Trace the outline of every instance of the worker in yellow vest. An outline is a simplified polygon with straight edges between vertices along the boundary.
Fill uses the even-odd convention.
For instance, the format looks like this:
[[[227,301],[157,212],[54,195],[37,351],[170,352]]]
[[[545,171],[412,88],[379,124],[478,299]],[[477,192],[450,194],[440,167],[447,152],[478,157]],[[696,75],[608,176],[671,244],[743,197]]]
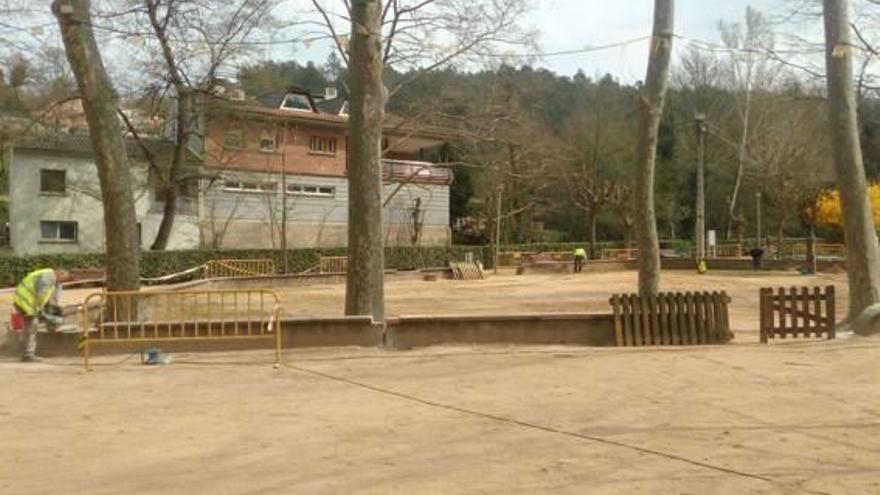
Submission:
[[[43,321],[51,331],[56,329],[62,324],[61,310],[59,302],[61,290],[60,284],[69,280],[69,274],[63,270],[43,269],[38,269],[26,275],[16,288],[13,300],[14,310],[20,313],[24,322],[25,346],[22,361],[27,362],[39,361],[36,355],[38,322]]]
[[[574,250],[573,257],[574,273],[581,273],[583,265],[587,257],[586,249],[579,247]]]

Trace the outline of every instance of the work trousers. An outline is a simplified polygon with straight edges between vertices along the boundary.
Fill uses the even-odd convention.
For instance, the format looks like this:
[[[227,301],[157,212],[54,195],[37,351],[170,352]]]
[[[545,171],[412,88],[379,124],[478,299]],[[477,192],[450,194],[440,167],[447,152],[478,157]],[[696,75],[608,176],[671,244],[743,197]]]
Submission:
[[[27,357],[34,357],[36,353],[37,343],[38,321],[37,317],[24,315],[24,327],[23,331],[24,341],[24,351],[23,355]]]

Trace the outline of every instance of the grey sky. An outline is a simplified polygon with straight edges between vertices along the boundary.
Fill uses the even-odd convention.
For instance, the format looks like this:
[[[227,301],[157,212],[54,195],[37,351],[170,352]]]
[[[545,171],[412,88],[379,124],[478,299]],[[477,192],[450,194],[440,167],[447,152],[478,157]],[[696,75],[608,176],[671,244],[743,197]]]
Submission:
[[[547,52],[601,45],[649,35],[651,31],[653,8],[653,0],[543,0],[535,16],[536,25],[540,28],[542,48]],[[740,21],[744,18],[746,7],[750,5],[768,14],[777,10],[784,4],[778,0],[678,0],[676,4],[676,34],[717,43],[719,39],[717,26],[718,20]],[[645,71],[648,51],[647,41],[623,47],[604,50],[592,53],[560,56],[546,59],[540,64],[561,73],[570,74],[581,68],[588,75],[611,73],[624,80],[630,81],[642,79]],[[680,40],[675,40],[679,48],[684,44]]]
[[[651,32],[653,0],[535,0],[536,7],[532,16],[525,21],[540,31],[540,47],[545,53],[599,46],[646,36]],[[677,0],[676,5],[676,32],[680,35],[706,41],[719,42],[717,24],[720,19],[735,22],[744,20],[746,7],[750,5],[767,14],[777,14],[784,11],[790,0]],[[533,63],[570,76],[580,68],[589,76],[610,73],[625,81],[631,82],[642,78],[645,71],[648,47],[644,41],[626,46],[593,52],[549,57]],[[306,47],[301,44],[263,54],[268,58],[293,57],[300,61],[311,60],[321,64],[331,49],[328,42],[317,42]],[[298,4],[303,8],[308,8],[308,0],[289,0],[289,5]],[[677,39],[675,49],[681,49],[685,43]]]

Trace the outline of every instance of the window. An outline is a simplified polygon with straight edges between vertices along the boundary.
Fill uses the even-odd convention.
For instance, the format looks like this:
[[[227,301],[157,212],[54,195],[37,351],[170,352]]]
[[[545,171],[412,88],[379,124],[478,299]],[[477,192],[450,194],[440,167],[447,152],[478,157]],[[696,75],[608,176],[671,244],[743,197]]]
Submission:
[[[282,103],[281,108],[286,110],[301,111],[305,111],[309,112],[313,111],[311,102],[306,95],[296,93],[292,93],[286,95]]]
[[[50,170],[44,169],[40,171],[40,193],[59,194],[64,194],[66,191],[66,172],[63,170]]]
[[[270,153],[274,151],[275,147],[275,139],[270,137],[262,137],[260,141],[260,151],[263,152]]]
[[[224,135],[224,139],[223,143],[225,147],[235,149],[240,149],[244,148],[244,135],[243,131],[239,130],[233,130],[228,132]]]
[[[293,184],[287,186],[287,193],[299,196],[324,197],[335,197],[335,187],[329,186],[301,185],[303,184]]]
[[[336,154],[337,146],[337,141],[335,137],[315,136],[311,136],[310,141],[310,152],[322,154]]]
[[[261,194],[273,193],[277,191],[277,183],[273,182],[259,182],[251,181],[227,180],[224,184],[223,190],[228,192],[243,193],[263,193]]]
[[[40,221],[41,241],[54,242],[77,242],[78,226],[77,222],[62,221]]]

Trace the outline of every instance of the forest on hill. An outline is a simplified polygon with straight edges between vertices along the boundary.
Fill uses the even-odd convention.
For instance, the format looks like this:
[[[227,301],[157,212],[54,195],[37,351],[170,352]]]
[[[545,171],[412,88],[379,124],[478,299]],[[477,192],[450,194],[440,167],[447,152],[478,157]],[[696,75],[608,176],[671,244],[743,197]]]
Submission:
[[[387,72],[388,83],[411,78],[389,101],[388,111],[415,122],[446,127],[454,137],[433,159],[449,162],[455,171],[451,209],[457,243],[486,242],[491,238],[500,190],[503,243],[596,240],[630,240],[634,220],[631,203],[639,83],[625,84],[608,75],[593,78],[580,72],[571,77],[526,65],[471,72],[450,69],[417,75]],[[656,204],[661,239],[692,239],[694,230],[698,149],[695,115],[705,116],[705,146],[707,229],[717,230],[718,239],[755,237],[759,201],[763,236],[802,236],[813,222],[825,238],[840,238],[839,226],[822,223],[812,207],[834,185],[827,129],[826,104],[821,84],[807,83],[799,72],[771,59],[714,54],[694,48],[689,50],[676,62],[659,135]],[[345,94],[346,71],[334,55],[324,65],[270,62],[247,66],[239,72],[239,80],[249,94],[260,94],[295,85],[319,94],[330,85]],[[866,171],[871,180],[880,178],[880,105],[867,88],[861,88],[859,110]]]

